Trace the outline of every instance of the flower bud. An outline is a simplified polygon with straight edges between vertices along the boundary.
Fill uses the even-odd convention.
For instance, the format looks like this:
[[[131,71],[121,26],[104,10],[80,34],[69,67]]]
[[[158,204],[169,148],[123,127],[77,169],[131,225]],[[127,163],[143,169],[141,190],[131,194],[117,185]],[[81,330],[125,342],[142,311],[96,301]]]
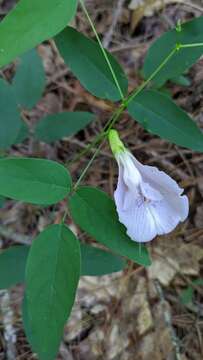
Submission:
[[[125,151],[125,149],[124,145],[120,139],[117,131],[113,129],[111,129],[108,134],[109,142],[112,152],[115,155],[121,152]]]

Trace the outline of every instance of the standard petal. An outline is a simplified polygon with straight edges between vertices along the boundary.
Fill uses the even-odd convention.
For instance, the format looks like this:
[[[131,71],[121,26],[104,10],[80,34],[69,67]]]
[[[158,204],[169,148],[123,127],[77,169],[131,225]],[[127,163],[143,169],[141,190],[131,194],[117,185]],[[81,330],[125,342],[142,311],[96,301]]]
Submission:
[[[148,183],[157,190],[161,192],[167,193],[171,193],[182,194],[184,190],[180,187],[179,186],[175,180],[173,179],[163,171],[160,171],[157,167],[141,164],[131,153],[131,157],[135,165],[140,173],[142,177],[144,182]]]

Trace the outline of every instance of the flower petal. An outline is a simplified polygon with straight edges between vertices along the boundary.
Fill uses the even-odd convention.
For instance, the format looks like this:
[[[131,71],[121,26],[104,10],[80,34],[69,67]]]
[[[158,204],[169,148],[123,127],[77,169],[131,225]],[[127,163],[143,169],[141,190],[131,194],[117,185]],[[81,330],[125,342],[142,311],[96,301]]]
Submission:
[[[178,196],[176,195],[169,199],[165,198],[162,201],[158,202],[153,202],[149,203],[149,208],[152,215],[154,219],[156,226],[157,234],[160,235],[166,234],[170,232],[175,229],[179,222],[185,220],[188,214],[188,198],[185,196]]]
[[[165,173],[152,166],[143,165],[136,160],[130,152],[126,151],[119,154],[117,158],[119,166],[119,175],[117,188],[114,194],[119,220],[127,229],[127,233],[133,241],[142,242],[148,242],[158,235],[166,234],[170,232],[177,226],[180,221],[184,221],[188,215],[189,205],[187,196],[181,196],[183,191],[173,179]]]
[[[123,168],[123,179],[125,183],[129,188],[133,187],[137,187],[142,181],[142,179],[141,175],[134,162],[129,151],[124,151],[117,154],[116,157],[119,167],[119,168]]]
[[[120,186],[118,186],[114,194],[117,210],[119,217],[119,221],[124,224],[127,229],[127,233],[132,240],[139,242],[146,242],[152,240],[157,234],[157,229],[154,220],[153,216],[150,211],[146,203],[141,196],[136,198],[134,198],[133,194],[129,190],[124,194],[125,202],[123,207],[123,199],[122,186],[120,182]]]
[[[139,242],[144,242],[152,240],[157,234],[157,229],[152,215],[146,205],[142,196],[137,192],[137,187],[133,186],[130,190],[125,183],[123,174],[124,172],[123,166],[119,166],[119,175],[117,188],[114,195],[117,211],[119,217],[119,221],[127,228],[127,233],[132,240]]]
[[[124,181],[123,172],[123,166],[119,165],[119,171],[118,182],[116,190],[114,193],[116,204],[120,210],[124,208],[125,200],[125,196],[128,190],[128,188]]]
[[[144,197],[149,200],[159,201],[163,199],[163,197],[159,191],[155,189],[147,183],[143,182],[140,184],[141,190],[141,191]]]
[[[141,175],[144,181],[144,182],[148,183],[153,187],[159,191],[161,192],[168,193],[174,193],[179,194],[179,195],[183,193],[184,189],[180,188],[176,181],[173,179],[163,171],[160,171],[157,167],[141,164],[131,153],[131,157],[134,163]]]
[[[175,214],[176,213],[180,220],[178,220],[182,222],[188,217],[189,209],[189,201],[187,196],[185,195],[180,195],[178,196],[174,194],[175,195],[171,195],[169,192],[168,194],[166,194],[164,198],[170,205],[171,209],[172,207]]]

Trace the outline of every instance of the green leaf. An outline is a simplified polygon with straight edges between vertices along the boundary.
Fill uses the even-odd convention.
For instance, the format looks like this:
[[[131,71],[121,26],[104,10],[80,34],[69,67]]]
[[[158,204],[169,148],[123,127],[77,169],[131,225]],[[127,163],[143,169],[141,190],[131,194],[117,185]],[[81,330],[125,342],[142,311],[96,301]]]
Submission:
[[[3,196],[0,196],[0,209],[3,208],[6,200]]]
[[[108,252],[90,245],[81,244],[81,266],[82,264],[81,275],[84,276],[98,276],[120,271],[123,270],[126,265],[126,261],[120,257],[112,254]],[[26,245],[20,246],[13,246],[5,250],[0,253],[0,289],[8,288],[15,285],[19,283],[24,283],[25,277],[25,270],[28,254],[29,254],[30,246]]]
[[[32,49],[21,57],[20,64],[17,68],[17,70],[12,83],[12,87],[15,94],[16,100],[19,105],[24,108],[32,108],[40,99],[42,95],[43,91],[45,87],[45,72],[42,64],[42,60],[35,49]]]
[[[171,79],[169,80],[172,82],[176,84],[181,86],[188,87],[191,85],[191,82],[189,78],[185,76],[181,75],[177,75],[179,76],[174,77]]]
[[[98,97],[115,101],[120,99],[120,95],[106,61],[98,44],[85,36],[71,27],[68,27],[55,38],[56,44],[65,62],[86,89],[94,95]],[[120,86],[124,94],[126,94],[128,85],[124,72],[113,56],[107,52],[108,57],[118,80]]]
[[[122,271],[125,267],[127,262],[120,257],[103,250],[96,247],[84,244],[81,244],[81,257],[82,261],[81,265],[82,265],[81,275],[84,276],[99,276],[109,274],[115,272]]]
[[[21,126],[16,139],[15,140],[14,145],[16,145],[23,142],[29,135],[29,129],[25,122],[23,121],[21,121]]]
[[[0,67],[6,65],[12,61],[18,56],[31,49],[43,41],[52,37],[62,30],[64,28],[74,15],[77,7],[77,0],[34,0],[36,1],[21,0],[18,3],[0,23]]]
[[[30,345],[33,350],[34,353],[36,351],[33,349],[37,348],[37,343],[35,343],[35,339],[32,335],[32,331],[30,323],[30,320],[28,312],[28,305],[26,292],[25,291],[23,298],[21,310],[22,316],[23,327],[27,340],[28,341]]]
[[[184,290],[183,290],[180,296],[180,302],[184,305],[188,305],[186,304],[192,303],[194,294],[194,291],[192,287],[188,287]]]
[[[24,293],[24,297],[23,298],[21,311],[22,313],[22,319],[24,331],[26,335],[26,337],[30,345],[33,349],[38,346],[35,343],[34,338],[32,336],[32,330],[30,326],[30,320],[28,315],[28,311],[27,298],[26,293]]]
[[[50,115],[41,120],[37,125],[35,131],[35,137],[39,140],[48,143],[58,140],[66,136],[72,135],[76,133],[90,123],[95,117],[93,114],[86,112],[65,112],[57,114]]]
[[[157,91],[162,94],[166,96],[170,99],[172,100],[172,94],[170,89],[165,86],[162,87],[157,90]]]
[[[1,111],[0,122],[0,149],[6,149],[10,147],[15,141],[17,137],[21,127],[22,123],[15,98],[11,86],[4,81],[0,79],[0,107]]]
[[[54,161],[31,158],[7,158],[5,159],[0,159],[0,195],[14,199],[35,204],[41,204],[48,205],[53,204],[65,198],[65,196],[69,193],[71,186],[71,179],[69,174],[65,167]]]
[[[133,241],[127,236],[125,227],[119,222],[114,202],[102,191],[91,187],[80,187],[74,195],[70,198],[69,202],[71,213],[74,220],[80,227],[96,240],[117,253],[122,256],[126,256],[131,260],[145,266],[151,265],[151,261],[146,247]]]
[[[99,276],[104,275],[123,270],[126,265],[125,261],[119,257],[98,248],[84,244],[81,244],[81,267],[82,265],[81,274],[83,276]],[[24,298],[22,304],[22,312],[23,326],[28,340],[33,349],[37,348],[37,344],[35,343],[35,339],[32,335],[32,330],[30,325],[30,321],[28,316],[27,305],[27,298],[25,293]]]
[[[24,282],[26,261],[29,251],[29,246],[13,246],[5,250],[0,253],[0,289],[5,289],[20,283]]]
[[[142,92],[129,104],[128,109],[133,118],[136,120],[148,131],[172,142],[178,145],[198,151],[203,151],[203,135],[192,119],[167,96],[155,91],[146,90]]]
[[[193,302],[194,292],[195,291],[194,287],[190,286],[189,286],[181,292],[180,296],[180,300],[183,305],[185,305],[189,304]],[[199,286],[203,286],[203,279],[197,279],[191,282],[194,283],[192,284]]]
[[[30,326],[32,334],[30,341],[33,341],[33,348],[38,354],[40,359],[47,360],[54,359],[57,353],[62,335],[64,326],[70,314],[74,301],[80,274],[80,248],[78,240],[70,230],[65,225],[51,225],[46,229],[34,240],[28,257],[26,271],[26,285],[27,307]]]
[[[145,60],[144,67],[144,74],[146,79],[153,73],[169,54],[174,48],[177,43],[182,44],[189,44],[203,42],[203,16],[200,17],[192,20],[181,25],[181,30],[180,32],[174,29],[165,33],[157,40],[153,43],[149,50]],[[159,72],[153,80],[157,85],[161,86],[168,80],[174,77],[176,77],[182,74],[192,65],[196,62],[203,53],[203,46],[201,47],[186,48],[178,50],[168,62]]]

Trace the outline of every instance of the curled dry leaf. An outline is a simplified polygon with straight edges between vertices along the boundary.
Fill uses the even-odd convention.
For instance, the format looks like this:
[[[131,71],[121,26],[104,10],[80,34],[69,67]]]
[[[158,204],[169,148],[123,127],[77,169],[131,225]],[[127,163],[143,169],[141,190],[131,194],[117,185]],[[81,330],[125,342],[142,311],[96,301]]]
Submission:
[[[132,13],[131,22],[131,29],[132,33],[135,30],[137,26],[144,16],[146,17],[150,17],[154,15],[154,14],[162,9],[167,5],[169,4],[181,2],[181,0],[132,0],[129,5],[129,9],[133,11]]]

